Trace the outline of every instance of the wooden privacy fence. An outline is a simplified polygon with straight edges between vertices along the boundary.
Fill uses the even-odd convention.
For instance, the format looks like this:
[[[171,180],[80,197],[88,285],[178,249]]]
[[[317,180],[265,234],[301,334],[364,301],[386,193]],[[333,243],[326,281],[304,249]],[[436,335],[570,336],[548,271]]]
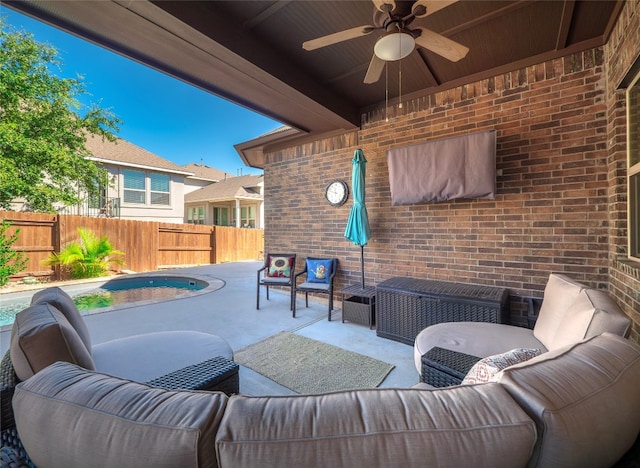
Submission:
[[[262,255],[264,244],[263,230],[187,224],[178,224],[103,218],[0,211],[0,218],[11,223],[8,233],[9,237],[19,228],[18,241],[12,245],[14,250],[23,251],[28,259],[27,269],[11,278],[14,279],[27,276],[47,277],[58,280],[59,273],[50,267],[41,264],[52,252],[59,252],[70,242],[79,240],[77,228],[89,229],[100,236],[106,236],[116,249],[125,252],[123,269],[139,272],[150,271],[166,268],[259,259]]]

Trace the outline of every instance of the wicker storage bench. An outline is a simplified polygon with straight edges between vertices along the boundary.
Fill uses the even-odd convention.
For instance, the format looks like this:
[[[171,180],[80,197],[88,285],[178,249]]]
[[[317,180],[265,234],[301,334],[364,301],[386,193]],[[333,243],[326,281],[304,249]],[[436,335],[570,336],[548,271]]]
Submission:
[[[431,280],[426,280],[404,277],[395,277],[379,283],[376,288],[377,315],[376,319],[378,336],[412,345],[418,333],[428,326],[442,322],[471,321],[499,323],[507,323],[509,318],[509,290],[504,288]]]

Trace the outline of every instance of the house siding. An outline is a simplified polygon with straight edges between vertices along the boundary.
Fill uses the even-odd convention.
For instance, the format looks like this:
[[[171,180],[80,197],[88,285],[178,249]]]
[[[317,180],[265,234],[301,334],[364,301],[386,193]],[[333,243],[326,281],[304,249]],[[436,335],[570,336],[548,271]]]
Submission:
[[[107,189],[107,197],[120,199],[120,218],[141,221],[152,221],[179,224],[183,223],[185,210],[184,201],[184,184],[185,176],[178,174],[166,173],[161,170],[153,171],[140,169],[148,175],[151,172],[155,172],[165,174],[170,177],[170,205],[166,206],[160,205],[152,205],[148,202],[144,205],[129,204],[124,202],[124,192],[123,167],[117,166],[110,164],[104,164],[105,169],[109,172],[111,180],[115,181],[115,185],[111,186]]]
[[[345,179],[351,187],[351,159],[356,148],[362,148],[368,161],[366,201],[373,237],[365,248],[365,275],[369,285],[397,275],[509,287],[511,291],[512,324],[526,325],[525,296],[541,296],[550,272],[564,273],[591,286],[609,289],[634,321],[633,337],[638,341],[638,275],[633,266],[622,267],[618,258],[626,244],[626,208],[624,95],[613,91],[611,63],[615,63],[620,77],[638,55],[638,2],[627,3],[608,45],[423,97],[403,101],[402,110],[395,106],[364,113],[360,130],[265,154],[265,251],[295,252],[300,256],[323,256],[340,258],[339,287],[357,282],[360,275],[359,248],[342,237],[353,198],[340,208],[330,207],[324,200],[324,187],[335,178]],[[388,149],[489,129],[497,131],[497,194],[495,200],[464,200],[405,206],[391,206],[386,153]],[[633,34],[620,32],[630,27]]]

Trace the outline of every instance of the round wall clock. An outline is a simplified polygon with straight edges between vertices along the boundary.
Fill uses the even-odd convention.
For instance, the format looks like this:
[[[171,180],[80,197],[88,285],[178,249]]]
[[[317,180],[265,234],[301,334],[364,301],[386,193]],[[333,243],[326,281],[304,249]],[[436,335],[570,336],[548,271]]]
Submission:
[[[348,197],[349,190],[347,185],[343,180],[336,179],[327,186],[325,190],[325,197],[329,204],[333,206],[339,206],[345,203]]]

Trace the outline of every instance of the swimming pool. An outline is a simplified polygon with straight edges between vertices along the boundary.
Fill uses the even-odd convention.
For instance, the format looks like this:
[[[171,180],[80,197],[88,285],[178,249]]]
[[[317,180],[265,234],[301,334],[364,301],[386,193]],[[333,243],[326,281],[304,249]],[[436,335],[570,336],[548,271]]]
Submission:
[[[221,280],[213,281],[200,278],[172,275],[133,275],[115,279],[100,283],[80,284],[60,287],[74,299],[74,301],[83,315],[123,308],[139,306],[213,291],[221,287]],[[31,298],[38,290],[24,291],[26,292],[4,294],[0,295],[0,329],[11,326],[17,313],[30,305]]]

